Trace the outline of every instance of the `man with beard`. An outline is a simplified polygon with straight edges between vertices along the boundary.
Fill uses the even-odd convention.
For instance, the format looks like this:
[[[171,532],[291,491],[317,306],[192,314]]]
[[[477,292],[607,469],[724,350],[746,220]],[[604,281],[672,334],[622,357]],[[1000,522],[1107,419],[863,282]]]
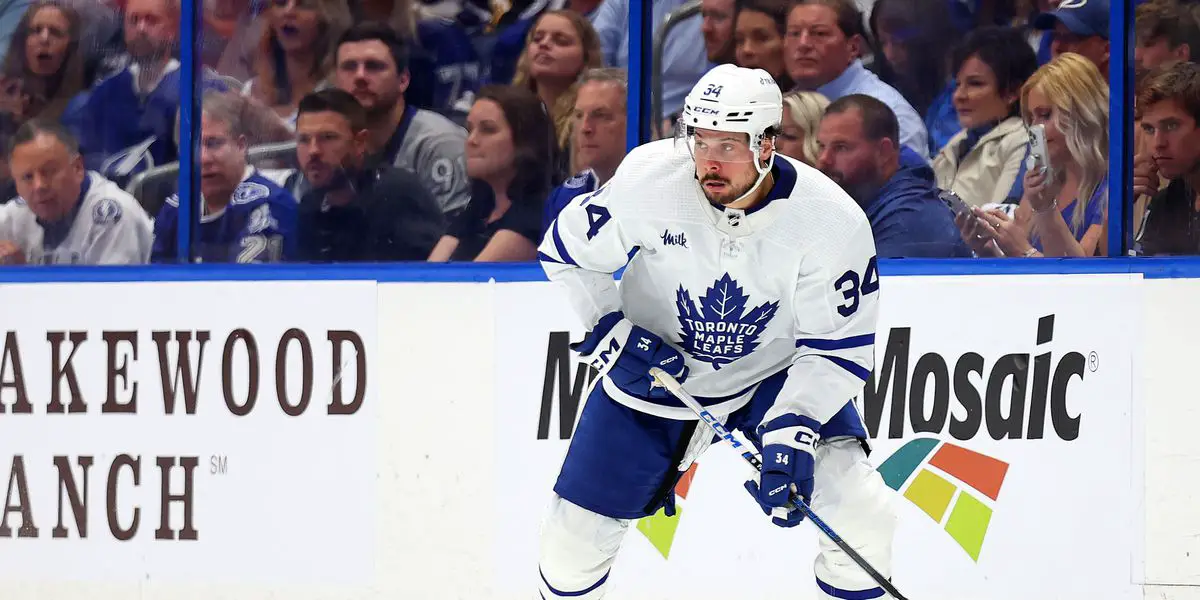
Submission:
[[[888,105],[870,96],[854,94],[837,99],[826,110],[817,132],[818,154],[817,167],[853,197],[869,218],[879,257],[972,257],[953,221],[953,213],[940,198],[932,170],[924,160],[908,147],[900,145],[899,122]]]
[[[720,64],[702,78],[685,98],[677,140],[659,140],[634,149],[607,184],[565,206],[538,250],[549,279],[561,288],[588,332],[572,349],[600,372],[570,441],[542,529],[536,589],[546,599],[600,599],[612,584],[609,575],[631,521],[658,513],[675,514],[673,488],[715,437],[696,415],[655,383],[650,370],[656,367],[670,374],[730,431],[740,430],[761,449],[763,468],[745,487],[776,526],[792,527],[804,519],[780,490],[794,490],[885,577],[891,577],[891,547],[896,518],[889,504],[896,498],[867,460],[867,435],[854,401],[874,365],[874,341],[880,298],[876,252],[868,219],[843,190],[811,167],[774,151],[774,139],[782,122],[782,93],[767,71]],[[812,598],[879,598],[886,592],[831,542],[822,539]],[[625,267],[619,289],[611,274]]]
[[[365,165],[368,133],[364,108],[349,93],[335,88],[311,93],[299,102],[296,137],[298,162],[311,189],[301,199],[299,223],[299,253],[301,261],[317,262],[384,261],[424,261],[446,229],[446,219],[440,208],[411,171],[386,165],[374,169]]]
[[[466,138],[466,131],[442,115],[407,105],[403,96],[412,78],[408,70],[408,50],[395,32],[381,23],[367,22],[356,25],[342,35],[335,51],[336,87],[351,94],[366,110],[368,130],[367,146],[374,160],[415,171],[425,187],[436,199],[443,212],[450,216],[464,209],[471,198],[463,160]]]
[[[73,99],[61,120],[78,136],[86,165],[123,186],[137,173],[178,160],[175,124],[180,98],[180,63],[171,56],[178,39],[180,7],[179,0],[128,0],[124,17],[124,38],[129,64],[121,71]],[[224,90],[224,85],[206,74],[204,88]]]

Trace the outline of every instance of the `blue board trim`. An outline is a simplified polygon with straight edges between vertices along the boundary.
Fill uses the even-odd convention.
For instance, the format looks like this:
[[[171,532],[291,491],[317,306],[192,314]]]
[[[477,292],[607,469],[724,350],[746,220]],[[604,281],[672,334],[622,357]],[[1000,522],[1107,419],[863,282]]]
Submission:
[[[0,267],[0,283],[154,282],[159,281],[323,281],[436,282],[528,282],[547,281],[544,272],[538,262],[492,264],[478,263],[370,263],[335,265],[284,264],[276,265],[228,265],[206,264],[185,265]],[[1147,279],[1200,278],[1200,258],[1118,258],[1110,259],[943,259],[879,260],[880,277],[991,275],[1058,275],[1142,273]]]

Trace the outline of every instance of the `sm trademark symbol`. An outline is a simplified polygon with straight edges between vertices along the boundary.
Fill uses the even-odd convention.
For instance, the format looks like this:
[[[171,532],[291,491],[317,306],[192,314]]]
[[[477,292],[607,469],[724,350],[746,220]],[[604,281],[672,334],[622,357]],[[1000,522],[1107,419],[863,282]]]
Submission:
[[[228,458],[224,455],[214,455],[216,454],[210,456],[210,474],[217,475],[223,475],[227,473],[228,469]]]
[[[1098,354],[1094,350],[1088,354],[1088,365],[1089,371],[1094,372],[1098,370],[1099,362]]]

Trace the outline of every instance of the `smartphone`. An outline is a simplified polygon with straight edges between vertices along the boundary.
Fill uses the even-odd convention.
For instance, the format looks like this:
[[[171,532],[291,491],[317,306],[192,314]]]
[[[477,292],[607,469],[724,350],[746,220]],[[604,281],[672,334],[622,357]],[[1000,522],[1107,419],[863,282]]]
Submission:
[[[1038,124],[1028,128],[1029,138],[1029,147],[1026,160],[1026,168],[1031,171],[1038,170],[1044,170],[1047,174],[1047,180],[1049,181],[1053,179],[1052,169],[1049,160],[1044,125]]]
[[[973,216],[971,209],[957,194],[949,190],[940,190],[939,195],[941,199],[951,210],[956,218],[964,213]]]

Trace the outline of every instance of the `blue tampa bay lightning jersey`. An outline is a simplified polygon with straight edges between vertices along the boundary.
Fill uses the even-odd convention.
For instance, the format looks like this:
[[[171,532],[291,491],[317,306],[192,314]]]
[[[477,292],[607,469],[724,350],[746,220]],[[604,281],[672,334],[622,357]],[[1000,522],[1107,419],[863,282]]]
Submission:
[[[196,254],[202,262],[225,263],[266,263],[286,261],[296,256],[298,203],[290,193],[248,166],[244,179],[235,189],[228,205],[221,212],[203,215],[195,235]],[[175,260],[179,213],[178,195],[172,195],[163,205],[155,221],[152,262]]]
[[[874,365],[873,349],[879,291],[875,248],[869,223],[861,208],[834,182],[805,164],[777,154],[772,169],[774,184],[766,198],[749,211],[712,206],[695,178],[695,161],[671,139],[644,144],[629,154],[614,177],[593,193],[576,197],[560,212],[540,246],[538,255],[549,278],[563,287],[585,327],[591,327],[603,315],[620,310],[632,321],[680,348],[691,373],[682,386],[718,416],[745,406],[760,381],[788,369],[786,383],[763,422],[784,414],[802,414],[825,424],[860,392]],[[630,397],[605,378],[601,381],[611,398],[634,409],[667,418],[695,419],[693,412],[674,401]],[[611,274],[624,267],[619,289]]]
[[[181,72],[178,61],[171,60],[158,83],[146,92],[139,92],[135,84],[139,67],[136,63],[98,83],[91,89],[73,98],[64,113],[61,121],[77,136],[86,166],[124,187],[134,175],[151,168],[161,166],[178,160],[178,151],[175,143],[177,114],[179,109]],[[226,91],[227,86],[206,73],[203,88]]]

